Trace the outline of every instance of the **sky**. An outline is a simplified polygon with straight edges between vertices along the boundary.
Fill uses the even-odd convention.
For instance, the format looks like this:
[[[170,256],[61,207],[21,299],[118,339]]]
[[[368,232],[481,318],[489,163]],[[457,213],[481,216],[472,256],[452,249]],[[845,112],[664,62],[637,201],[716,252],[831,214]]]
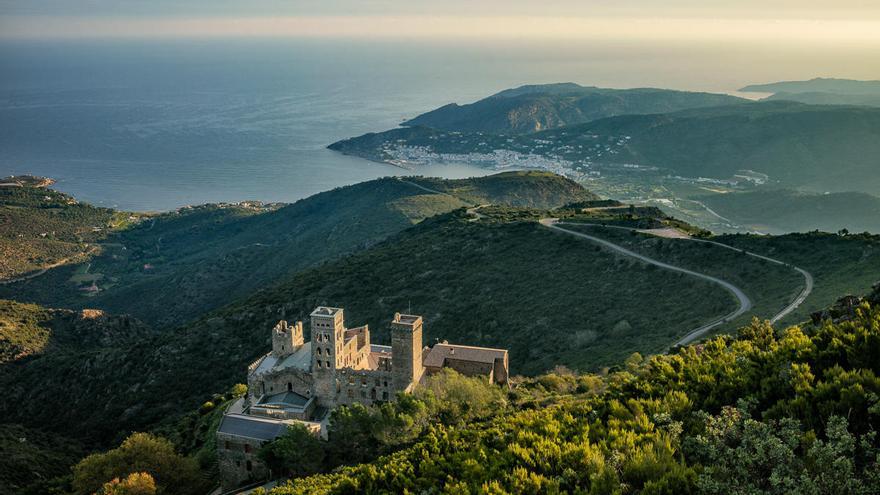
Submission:
[[[880,45],[880,1],[874,0],[563,0],[217,0],[0,0],[0,39],[223,37],[298,37],[564,39],[684,40],[785,41],[796,43],[867,43]]]

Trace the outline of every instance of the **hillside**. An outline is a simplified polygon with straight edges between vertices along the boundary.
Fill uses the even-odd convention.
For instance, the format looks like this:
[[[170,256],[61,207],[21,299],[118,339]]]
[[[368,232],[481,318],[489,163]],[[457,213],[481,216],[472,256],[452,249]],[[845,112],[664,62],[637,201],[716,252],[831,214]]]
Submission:
[[[484,219],[475,222],[461,210],[423,222],[367,250],[297,274],[181,328],[131,340],[102,352],[57,353],[4,369],[2,386],[9,399],[0,405],[0,414],[9,421],[67,431],[75,424],[91,438],[110,441],[121,428],[137,429],[169,421],[243,380],[246,367],[269,347],[268,330],[281,318],[296,319],[319,305],[345,306],[350,325],[370,323],[377,342],[388,342],[386,320],[395,312],[407,307],[427,317],[425,343],[438,339],[510,348],[512,373],[534,375],[561,365],[590,371],[619,362],[633,352],[661,352],[688,331],[735,308],[733,297],[716,285],[643,264],[572,237],[548,230],[534,223],[539,211],[483,208]],[[843,293],[858,293],[880,277],[878,239],[837,235],[774,239],[740,236],[729,241],[800,264],[815,273],[818,286],[797,317],[804,318]],[[757,302],[758,316],[767,317],[798,291],[802,281],[791,274],[750,258],[716,256],[710,249],[689,262],[690,245],[683,251],[662,248],[678,261],[701,269],[715,262],[714,272],[743,286]],[[46,379],[60,374],[64,379]]]
[[[59,263],[70,262],[85,259],[95,242],[107,235],[107,231],[123,226],[131,220],[128,214],[80,203],[68,195],[46,188],[50,181],[22,181],[17,178],[0,179],[0,283],[16,278]]]
[[[788,190],[762,190],[750,192],[703,196],[696,198],[710,207],[719,214],[748,229],[774,233],[799,232],[815,230],[834,232],[844,229],[854,232],[880,232],[880,198],[866,193],[851,193],[811,194]]]
[[[404,122],[403,126],[421,126],[450,131],[501,133],[527,133],[581,123],[615,115],[662,113],[693,108],[733,104],[744,100],[726,95],[678,91],[650,88],[628,89],[611,89],[582,86],[572,83],[533,85],[506,90],[471,104],[461,105],[453,103],[423,114]]]
[[[668,176],[691,182],[700,177],[727,181],[745,173],[762,177],[762,182],[778,187],[837,192],[859,191],[874,195],[880,188],[880,174],[876,173],[876,157],[880,151],[880,109],[861,107],[807,105],[793,102],[774,101],[695,109],[663,114],[618,116],[519,136],[445,131],[423,127],[415,127],[370,134],[334,143],[330,148],[345,153],[415,168],[420,165],[447,161],[468,163],[489,168],[521,167],[550,169],[581,180],[612,180],[629,184],[656,184]]]
[[[777,329],[756,322],[740,330],[738,338],[724,337],[668,355],[650,357],[632,356],[621,371],[605,376],[550,374],[512,392],[513,406],[499,407],[488,418],[466,424],[428,423],[417,438],[385,456],[331,473],[294,479],[269,491],[272,495],[424,492],[437,489],[458,493],[619,493],[623,494],[832,493],[867,494],[880,490],[877,474],[880,448],[875,432],[880,425],[878,413],[880,330],[880,294],[861,302],[860,312],[846,311],[839,320],[814,327]],[[336,442],[346,444],[331,431],[329,452]],[[400,412],[407,418],[418,419],[417,413]]]
[[[744,87],[739,91],[748,92],[773,93],[765,99],[772,100],[786,100],[814,104],[862,105],[869,106],[880,106],[880,81],[860,81],[856,80],[816,78],[808,81],[791,81],[752,85]]]
[[[32,280],[0,287],[0,296],[53,306],[101,308],[114,313],[127,313],[156,325],[164,326],[182,323],[308,267],[367,247],[428,217],[480,202],[547,208],[595,197],[581,186],[561,177],[544,173],[509,173],[474,179],[446,180],[422,178],[385,178],[325,192],[286,206],[245,203],[237,205],[206,205],[163,214],[126,229],[113,232],[101,240],[99,251],[85,262],[58,267]],[[25,222],[36,213],[24,207],[15,225]]]
[[[40,394],[37,390],[44,387],[61,390],[68,389],[95,395],[95,408],[85,413],[103,417],[101,401],[103,391],[82,380],[90,374],[89,368],[102,356],[119,351],[133,341],[147,339],[156,334],[143,324],[126,316],[114,316],[91,310],[79,312],[49,309],[0,299],[0,387],[6,395],[3,409],[10,410],[20,406],[39,408],[39,403],[30,403]],[[13,492],[40,479],[47,479],[66,474],[68,467],[97,445],[98,440],[72,423],[61,422],[66,426],[53,430],[45,425],[68,414],[74,403],[49,400],[43,403],[53,413],[41,422],[20,415],[3,413],[0,417],[0,448],[4,453],[0,458],[0,487]],[[21,376],[33,376],[35,389],[24,388],[16,380]],[[52,363],[71,363],[71,368],[59,369]],[[116,371],[125,372],[123,366]]]

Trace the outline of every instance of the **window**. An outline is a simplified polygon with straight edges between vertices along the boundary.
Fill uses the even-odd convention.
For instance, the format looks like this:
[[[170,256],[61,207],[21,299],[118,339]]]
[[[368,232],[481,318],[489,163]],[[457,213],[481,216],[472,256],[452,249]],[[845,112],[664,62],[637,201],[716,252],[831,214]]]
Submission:
[[[252,461],[248,460],[247,462],[246,460],[246,470],[248,471],[252,471],[253,466],[252,465]]]
[[[288,382],[287,386],[287,390],[290,391],[292,391],[292,383],[290,382]]]
[[[327,368],[328,368],[332,367],[330,366],[330,362],[329,361],[325,361],[325,364]]]
[[[375,386],[379,386],[380,384],[380,380],[377,376],[375,379]]]
[[[317,348],[317,353],[318,355],[322,355],[322,350],[321,348]]]
[[[354,384],[354,376],[352,376],[350,375],[348,379],[349,384],[352,385]]]
[[[375,388],[374,388],[371,390],[370,397],[372,400],[376,400],[377,396],[377,393]]]
[[[347,394],[348,398],[353,398],[353,392],[350,388],[348,391],[347,389]]]
[[[226,450],[229,450],[230,448],[230,443],[229,441],[225,441],[224,446]]]
[[[361,384],[362,386],[366,386],[367,384],[367,379],[364,375],[361,380]]]
[[[244,446],[244,452],[246,453],[250,453],[251,451],[251,445],[247,443],[245,443]]]
[[[319,368],[323,367],[322,366],[322,364],[320,360],[319,360],[317,361],[316,361],[318,369]]]
[[[388,392],[386,391],[385,390],[382,394],[382,399],[387,401],[388,399]]]
[[[386,379],[384,382],[383,380],[383,386],[386,387],[388,386],[388,383]]]

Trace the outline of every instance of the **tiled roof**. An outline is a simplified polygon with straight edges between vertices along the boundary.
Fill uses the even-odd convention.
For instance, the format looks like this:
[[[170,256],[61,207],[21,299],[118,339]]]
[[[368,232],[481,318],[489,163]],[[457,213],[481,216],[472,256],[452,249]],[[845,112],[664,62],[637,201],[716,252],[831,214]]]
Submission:
[[[508,350],[460,345],[442,344],[435,344],[423,359],[424,366],[435,367],[442,367],[447,358],[457,359],[456,360],[477,362],[490,364],[494,363],[496,359],[504,359]]]
[[[228,414],[223,416],[217,432],[260,440],[272,440],[283,434],[287,429],[287,424],[280,421],[241,415]]]

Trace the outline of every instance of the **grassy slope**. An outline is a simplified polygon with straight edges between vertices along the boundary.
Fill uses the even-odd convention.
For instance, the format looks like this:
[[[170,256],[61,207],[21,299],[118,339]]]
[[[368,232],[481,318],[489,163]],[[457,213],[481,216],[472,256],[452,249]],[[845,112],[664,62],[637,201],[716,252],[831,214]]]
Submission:
[[[428,192],[405,181],[392,178],[380,179],[319,194],[285,207],[268,211],[242,207],[209,205],[166,214],[110,236],[104,241],[102,254],[80,265],[59,267],[36,279],[0,288],[0,296],[55,306],[103,308],[116,313],[127,313],[157,325],[177,324],[193,318],[305,268],[369,246],[427,217],[477,202],[513,203],[525,206],[552,207],[593,197],[580,186],[556,175],[535,173],[508,173],[484,178],[447,181],[436,179],[414,179],[432,188],[450,191],[456,197]],[[89,285],[94,279],[103,292],[87,297],[78,288]]]
[[[812,231],[817,229],[828,232],[836,232],[841,229],[847,229],[852,232],[880,232],[880,198],[864,193],[807,194],[789,190],[763,190],[754,192],[704,196],[697,199],[708,205],[715,211],[739,224],[758,230],[775,233]]]
[[[125,222],[128,215],[104,208],[78,203],[68,195],[40,187],[0,187],[0,279],[13,278],[67,259],[83,259],[90,244],[104,237],[107,229],[117,227]]]

